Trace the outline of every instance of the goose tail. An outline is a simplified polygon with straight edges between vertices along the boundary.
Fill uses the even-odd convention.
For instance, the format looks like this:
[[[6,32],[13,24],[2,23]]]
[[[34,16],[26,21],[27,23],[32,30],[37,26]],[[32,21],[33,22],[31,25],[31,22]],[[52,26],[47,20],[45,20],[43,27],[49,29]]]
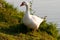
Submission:
[[[47,16],[44,16],[43,20],[44,19],[45,20]]]

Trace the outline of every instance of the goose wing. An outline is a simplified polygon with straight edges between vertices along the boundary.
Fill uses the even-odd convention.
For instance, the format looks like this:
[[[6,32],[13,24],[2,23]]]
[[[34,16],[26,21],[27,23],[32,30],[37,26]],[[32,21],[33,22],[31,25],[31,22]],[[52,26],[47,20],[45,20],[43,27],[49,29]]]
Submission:
[[[38,24],[40,24],[43,20],[43,19],[35,15],[31,15],[33,20]]]

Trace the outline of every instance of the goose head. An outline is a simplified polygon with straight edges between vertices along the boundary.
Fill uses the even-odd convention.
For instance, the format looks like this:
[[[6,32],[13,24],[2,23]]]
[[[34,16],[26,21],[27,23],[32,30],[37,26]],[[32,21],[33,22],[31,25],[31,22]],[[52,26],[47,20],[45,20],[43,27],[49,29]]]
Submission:
[[[30,4],[28,2],[24,1],[23,1],[20,6],[28,6]]]

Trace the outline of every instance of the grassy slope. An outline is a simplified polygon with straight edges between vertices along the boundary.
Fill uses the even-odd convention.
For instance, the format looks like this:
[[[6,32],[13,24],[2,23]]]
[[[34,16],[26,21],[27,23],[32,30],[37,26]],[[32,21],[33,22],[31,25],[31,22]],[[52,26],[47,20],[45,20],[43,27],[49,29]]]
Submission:
[[[13,6],[5,2],[6,1],[0,0],[0,3],[2,5],[2,7],[0,7],[0,40],[56,40],[56,35],[57,35],[57,32],[56,31],[57,31],[55,27],[53,27],[53,26],[56,26],[52,24],[48,24],[45,22],[45,23],[43,22],[43,24],[41,24],[41,26],[40,25],[39,32],[36,31],[36,32],[32,33],[31,30],[28,30],[28,28],[26,28],[26,26],[23,23],[21,23],[21,20],[23,16],[23,12],[20,11],[19,13],[16,8],[13,8]],[[50,26],[52,26],[50,27]],[[51,28],[52,27],[52,28]]]

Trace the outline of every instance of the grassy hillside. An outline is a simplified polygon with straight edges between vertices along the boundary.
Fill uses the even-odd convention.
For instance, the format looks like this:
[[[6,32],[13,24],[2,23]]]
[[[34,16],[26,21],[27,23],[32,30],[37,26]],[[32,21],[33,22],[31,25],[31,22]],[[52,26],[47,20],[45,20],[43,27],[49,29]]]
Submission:
[[[11,5],[7,3],[3,0],[0,0],[0,40],[57,40],[58,34],[58,32],[56,28],[57,27],[56,24],[50,23],[46,23],[46,20],[41,24],[39,29],[37,29],[39,30],[33,33],[32,33],[31,29],[27,28],[22,22],[21,20],[22,20],[24,13],[25,12],[19,11]]]

